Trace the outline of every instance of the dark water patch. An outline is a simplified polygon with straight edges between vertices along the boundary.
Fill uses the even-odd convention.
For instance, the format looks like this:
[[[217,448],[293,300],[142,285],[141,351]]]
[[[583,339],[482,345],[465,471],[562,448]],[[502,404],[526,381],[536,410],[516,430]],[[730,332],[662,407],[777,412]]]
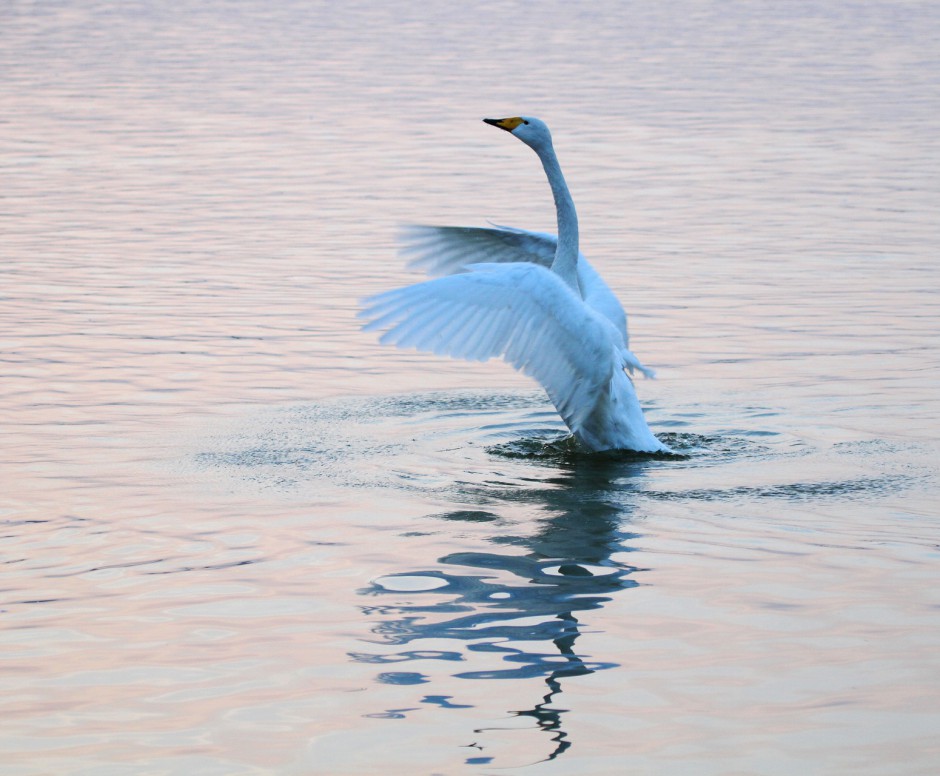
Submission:
[[[497,515],[490,512],[478,510],[457,510],[455,511],[432,515],[433,518],[451,521],[478,523],[498,522],[501,518]]]
[[[723,434],[702,434],[683,432],[667,432],[660,435],[661,440],[686,459],[732,459],[765,455],[771,452],[769,447],[741,435]]]
[[[208,439],[216,449],[203,448],[189,456],[188,465],[194,470],[227,474],[240,483],[250,483],[267,490],[289,492],[315,480],[326,480],[344,487],[392,487],[421,491],[433,489],[434,470],[440,465],[423,466],[425,460],[446,451],[473,450],[484,419],[501,415],[500,433],[514,433],[513,428],[531,427],[532,420],[526,418],[533,408],[546,406],[544,396],[536,392],[483,394],[468,392],[434,392],[404,397],[372,397],[330,401],[319,404],[281,408],[245,419],[234,433]]]
[[[429,681],[428,677],[420,673],[414,672],[383,672],[376,677],[376,681],[384,684],[401,685],[412,685],[426,683]]]
[[[404,449],[399,444],[377,444],[366,439],[337,435],[338,427],[332,427],[333,439],[323,432],[323,428],[299,425],[278,435],[269,434],[262,438],[246,439],[250,445],[238,450],[238,438],[223,440],[224,444],[235,449],[199,452],[192,456],[191,463],[195,470],[229,474],[240,483],[251,483],[264,490],[287,492],[295,491],[305,483],[322,479],[349,487],[370,487],[389,479],[390,472],[382,476],[365,472],[362,465],[364,461],[393,459]],[[294,445],[285,435],[300,437],[308,433],[321,435],[318,443]]]
[[[624,450],[614,450],[598,452],[586,450],[575,437],[569,434],[559,434],[554,430],[530,433],[524,437],[499,444],[487,446],[485,450],[489,455],[512,460],[519,460],[559,467],[586,467],[620,463],[633,463],[653,461],[681,461],[690,457],[680,452],[674,453],[656,452],[652,453]]]
[[[428,639],[464,642],[467,650],[499,652],[509,666],[484,672],[473,671],[456,674],[459,678],[516,678],[587,673],[614,665],[606,662],[587,661],[575,654],[572,648],[581,631],[574,613],[599,608],[617,592],[638,585],[628,576],[638,569],[614,561],[609,557],[617,542],[608,535],[613,544],[601,557],[556,559],[532,554],[523,556],[477,552],[455,552],[440,559],[441,568],[386,575],[359,592],[367,596],[393,599],[391,603],[365,607],[370,615],[380,614],[382,619],[372,625],[373,640],[388,646],[408,646],[413,642]],[[405,649],[394,653],[349,653],[356,662],[386,663],[428,658],[424,650]],[[506,642],[554,645],[549,651],[511,646]],[[454,660],[449,650],[441,659]]]
[[[264,561],[266,559],[260,557],[210,564],[186,565],[170,569],[142,572],[146,575],[161,575],[176,574],[185,572],[202,571],[215,571],[224,570],[251,565]]]
[[[366,718],[385,719],[405,719],[408,712],[418,711],[418,707],[410,707],[412,708],[390,709],[383,712],[365,714],[362,716]]]
[[[462,514],[454,513],[450,519],[471,522],[494,521],[484,506],[520,488],[538,487],[547,482],[572,487],[571,477],[616,480],[625,492],[636,488],[636,478],[656,467],[700,468],[744,461],[772,460],[809,454],[815,449],[805,441],[763,427],[708,434],[675,430],[660,434],[673,453],[641,453],[629,451],[588,452],[565,429],[540,391],[490,393],[459,391],[388,397],[361,397],[276,409],[241,421],[236,433],[211,439],[213,449],[202,448],[189,457],[190,469],[222,475],[234,487],[250,487],[286,495],[303,495],[306,489],[323,482],[343,488],[374,488],[438,495],[474,504]],[[767,408],[744,408],[742,418],[768,414]],[[496,468],[498,460],[522,465]]]
[[[6,519],[1,521],[0,520],[0,525],[10,528],[27,525],[36,525],[48,523],[53,521],[46,519]]]
[[[406,650],[392,655],[377,655],[365,653],[353,652],[348,653],[350,657],[361,663],[387,664],[411,660],[431,660],[460,661],[464,659],[460,652],[452,651],[430,650]]]
[[[484,394],[477,392],[448,391],[419,394],[409,398],[395,397],[370,399],[369,403],[383,414],[396,414],[400,416],[415,415],[427,412],[440,412],[458,416],[462,413],[494,412],[509,409],[518,409],[542,407],[548,402],[540,391],[518,392],[499,392]]]
[[[555,429],[528,434],[522,438],[486,447],[486,453],[503,458],[540,462],[556,465],[572,465],[592,463],[621,462],[625,463],[651,461],[678,462],[692,462],[696,465],[743,458],[756,458],[780,455],[779,451],[744,436],[726,435],[708,435],[684,432],[667,432],[658,434],[659,438],[672,449],[671,453],[656,452],[652,453],[624,450],[593,452],[585,450],[575,437],[569,434],[559,434]],[[765,431],[753,435],[764,437],[776,437],[776,432]]]
[[[473,708],[473,705],[455,703],[450,700],[454,696],[447,695],[426,695],[421,701],[421,702],[435,705],[445,709]]]
[[[153,558],[109,564],[102,564],[63,573],[47,574],[45,578],[60,578],[84,575],[102,571],[113,570],[122,570],[151,565],[158,564],[164,564],[177,558]],[[169,573],[167,572],[143,572],[146,573]]]
[[[77,602],[85,600],[84,598],[75,596],[59,596],[57,597],[40,598],[17,600],[13,600],[5,601],[4,604],[9,606],[42,604],[72,602]],[[99,598],[110,597],[114,596],[99,596]],[[27,626],[16,626],[22,628]]]
[[[709,488],[669,491],[643,490],[642,495],[652,499],[671,501],[719,501],[773,499],[792,501],[807,501],[834,498],[857,498],[889,495],[898,492],[910,484],[910,478],[901,476],[874,476],[835,481],[801,482],[761,486],[739,486],[728,488]]]
[[[410,661],[439,660],[442,668],[453,662],[452,679],[468,681],[529,680],[532,684],[527,706],[520,707],[518,699],[505,711],[512,716],[530,719],[551,738],[551,751],[545,759],[553,759],[572,745],[563,723],[568,711],[559,705],[567,679],[619,667],[619,663],[585,654],[578,643],[585,627],[596,634],[596,626],[587,626],[578,618],[607,604],[614,596],[639,584],[630,576],[641,569],[618,562],[613,557],[630,549],[624,542],[631,536],[620,529],[622,515],[613,505],[599,505],[576,496],[569,508],[555,502],[552,514],[525,535],[516,536],[512,552],[458,551],[438,558],[438,567],[405,571],[377,578],[359,594],[387,602],[360,607],[372,621],[370,642],[382,644],[381,652],[361,651],[347,653],[353,662],[371,664],[404,664]],[[377,683],[422,684],[427,675],[415,672],[383,672],[376,677]],[[446,521],[495,517],[491,511],[458,510],[435,517]],[[450,709],[467,707],[453,702],[451,694],[434,693],[414,700]],[[366,716],[401,719],[411,709],[387,709]],[[434,651],[413,648],[430,640],[453,645],[453,649]],[[484,756],[467,761],[488,761]]]
[[[937,460],[937,450],[932,446],[911,440],[893,441],[878,439],[856,441],[840,442],[833,445],[833,451],[842,456],[865,462],[896,473],[902,473],[913,479],[924,481],[936,481],[940,475]]]

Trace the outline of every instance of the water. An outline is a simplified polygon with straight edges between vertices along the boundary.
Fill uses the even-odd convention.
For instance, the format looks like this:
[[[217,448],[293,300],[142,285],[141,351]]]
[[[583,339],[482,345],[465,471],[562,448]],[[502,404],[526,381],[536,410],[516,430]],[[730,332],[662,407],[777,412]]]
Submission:
[[[4,774],[273,773],[930,774],[938,765],[938,377],[940,14],[931,2],[582,4],[328,4],[287,3],[8,3],[0,13],[0,229],[3,594],[0,606],[0,760]],[[354,320],[360,297],[413,280],[393,251],[399,223],[501,223],[551,230],[551,200],[534,155],[478,119],[523,112],[548,119],[581,216],[585,250],[629,308],[634,350],[660,377],[637,385],[652,426],[686,457],[580,456],[537,388],[500,364],[471,365],[381,348]]]

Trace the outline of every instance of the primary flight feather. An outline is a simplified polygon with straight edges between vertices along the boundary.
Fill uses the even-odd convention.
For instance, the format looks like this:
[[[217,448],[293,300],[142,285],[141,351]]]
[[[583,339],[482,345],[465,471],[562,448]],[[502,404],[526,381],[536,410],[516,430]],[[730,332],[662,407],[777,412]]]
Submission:
[[[410,265],[436,277],[432,280],[380,294],[367,300],[360,315],[368,320],[365,329],[385,329],[381,342],[468,360],[485,360],[498,356],[540,383],[572,433],[591,451],[622,449],[649,452],[668,452],[668,448],[650,432],[626,369],[651,375],[630,350],[625,312],[614,294],[580,253],[577,216],[546,125],[532,116],[483,121],[512,133],[535,151],[543,165],[554,197],[558,222],[558,236],[504,227],[488,228],[415,226],[405,231],[405,253],[411,256]]]

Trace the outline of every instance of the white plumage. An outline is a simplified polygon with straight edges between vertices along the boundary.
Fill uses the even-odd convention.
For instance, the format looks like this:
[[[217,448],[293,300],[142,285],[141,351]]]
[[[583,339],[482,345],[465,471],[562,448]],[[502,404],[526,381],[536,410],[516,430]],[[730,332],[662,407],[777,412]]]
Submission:
[[[403,254],[411,259],[407,262],[409,268],[422,270],[433,277],[465,272],[470,264],[528,262],[551,268],[559,239],[554,235],[498,225],[491,228],[454,226],[409,225],[402,232]],[[621,334],[624,348],[630,348],[626,313],[616,296],[600,275],[580,252],[577,264],[578,283],[584,303],[610,320]],[[641,364],[634,354],[628,351],[628,370],[637,369],[647,377],[654,378],[655,372]]]
[[[559,237],[505,227],[487,228],[416,226],[405,231],[405,253],[411,256],[410,266],[425,270],[436,279],[380,294],[368,300],[360,315],[368,320],[365,329],[385,329],[380,342],[463,359],[484,361],[497,356],[539,381],[572,433],[590,450],[624,449],[649,452],[669,451],[648,429],[631,380],[624,370],[637,369],[650,375],[628,348],[627,318],[617,298],[579,251],[577,217],[545,124],[529,116],[485,121],[511,132],[534,149],[541,159],[553,191],[558,217]]]

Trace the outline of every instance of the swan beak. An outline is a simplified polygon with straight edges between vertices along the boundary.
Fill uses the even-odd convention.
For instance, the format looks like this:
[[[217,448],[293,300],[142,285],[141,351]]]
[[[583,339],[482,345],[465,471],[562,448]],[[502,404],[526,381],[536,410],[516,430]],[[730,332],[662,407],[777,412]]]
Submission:
[[[512,133],[524,120],[520,117],[509,117],[511,118],[497,119],[484,118],[483,121],[488,124]]]

